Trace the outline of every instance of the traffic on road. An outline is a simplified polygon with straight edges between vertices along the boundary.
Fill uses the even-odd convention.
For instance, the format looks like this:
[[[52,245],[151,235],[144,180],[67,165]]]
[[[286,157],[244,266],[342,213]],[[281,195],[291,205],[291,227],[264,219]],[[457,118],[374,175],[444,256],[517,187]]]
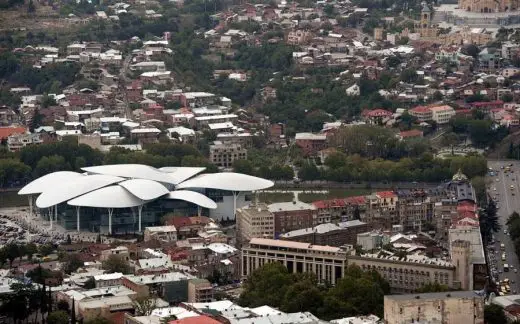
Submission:
[[[520,189],[518,185],[520,172],[520,162],[502,161],[488,161],[489,170],[487,179],[489,196],[496,202],[498,221],[501,227],[500,231],[494,233],[492,241],[486,248],[488,257],[489,267],[491,277],[497,286],[500,295],[517,294],[520,290],[519,275],[518,270],[520,267],[518,256],[516,255],[513,242],[508,232],[506,223],[509,216],[515,211],[520,211],[520,199],[517,199],[520,194]]]

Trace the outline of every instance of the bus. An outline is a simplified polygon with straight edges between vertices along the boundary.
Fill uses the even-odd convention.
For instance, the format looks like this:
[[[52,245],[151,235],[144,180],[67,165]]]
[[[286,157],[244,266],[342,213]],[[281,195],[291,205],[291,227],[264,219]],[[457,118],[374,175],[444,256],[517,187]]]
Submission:
[[[510,271],[509,270],[509,268],[508,264],[504,264],[504,266],[502,267],[504,267],[503,271],[506,272]]]

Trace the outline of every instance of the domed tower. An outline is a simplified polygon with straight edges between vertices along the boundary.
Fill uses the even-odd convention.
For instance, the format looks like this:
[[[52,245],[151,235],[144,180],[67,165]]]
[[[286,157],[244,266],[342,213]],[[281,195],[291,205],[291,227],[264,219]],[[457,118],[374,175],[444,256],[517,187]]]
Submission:
[[[429,28],[431,24],[431,10],[425,1],[421,3],[422,6],[420,24],[421,24],[421,28]]]

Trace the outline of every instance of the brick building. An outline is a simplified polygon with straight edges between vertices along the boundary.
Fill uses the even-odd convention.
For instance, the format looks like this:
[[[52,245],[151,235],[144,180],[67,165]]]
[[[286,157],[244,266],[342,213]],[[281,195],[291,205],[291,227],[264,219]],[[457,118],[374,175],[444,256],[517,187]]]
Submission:
[[[274,229],[275,237],[283,233],[300,229],[313,227],[317,225],[317,210],[313,205],[297,201],[276,203],[267,206],[269,211],[274,214]]]
[[[335,224],[330,223],[318,225],[312,228],[308,228],[292,231],[281,235],[280,239],[300,242],[304,242],[319,245],[337,246],[350,245],[355,245],[357,242],[357,234],[364,233],[371,229],[369,224],[361,222],[358,220],[354,220]]]

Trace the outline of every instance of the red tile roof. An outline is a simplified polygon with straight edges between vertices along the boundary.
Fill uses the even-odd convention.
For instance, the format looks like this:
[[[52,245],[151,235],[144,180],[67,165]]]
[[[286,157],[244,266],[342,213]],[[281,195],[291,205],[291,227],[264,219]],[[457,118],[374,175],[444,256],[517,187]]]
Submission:
[[[413,130],[406,131],[402,131],[400,132],[400,136],[401,138],[418,137],[422,137],[423,135],[423,131],[415,129],[411,129]]]
[[[391,116],[392,114],[392,112],[382,109],[376,109],[372,110],[365,110],[362,112],[363,116],[368,117],[384,117]]]
[[[1,140],[10,136],[14,134],[22,134],[27,132],[27,129],[23,127],[13,127],[9,126],[11,127],[0,127],[0,140]]]
[[[208,316],[204,315],[200,315],[200,316],[189,317],[181,319],[170,321],[169,324],[220,324],[222,323]]]
[[[426,113],[431,112],[430,108],[426,106],[418,106],[409,110],[412,112],[421,113]]]
[[[353,197],[349,197],[345,198],[345,202],[348,204],[355,205],[361,205],[366,203],[366,200],[365,196],[351,196]]]
[[[376,195],[381,198],[394,198],[398,196],[392,191],[382,191],[380,192],[376,192]]]

